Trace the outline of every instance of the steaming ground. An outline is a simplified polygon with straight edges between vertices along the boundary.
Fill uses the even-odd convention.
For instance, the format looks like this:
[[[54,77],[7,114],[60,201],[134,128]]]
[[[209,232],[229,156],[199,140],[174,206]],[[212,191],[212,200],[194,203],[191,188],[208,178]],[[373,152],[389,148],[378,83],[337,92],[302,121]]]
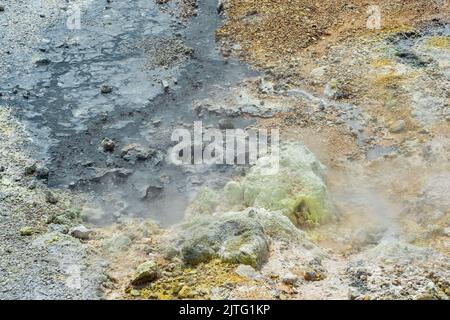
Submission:
[[[69,9],[65,1],[43,1],[39,8],[22,1],[5,1],[0,23],[8,32],[0,34],[1,53],[0,118],[0,255],[0,298],[63,299],[232,299],[236,298],[299,299],[449,299],[449,161],[450,156],[449,115],[449,65],[450,51],[448,7],[413,0],[405,5],[398,1],[382,2],[387,16],[381,31],[365,30],[365,6],[361,1],[338,9],[306,2],[273,6],[269,1],[226,1],[218,8],[216,1],[167,1],[110,1],[78,1],[82,10],[81,30],[64,28]],[[219,191],[229,180],[242,181],[248,168],[223,166],[173,167],[165,159],[174,127],[191,128],[194,120],[202,120],[206,126],[281,128],[282,141],[303,142],[328,169],[326,182],[332,202],[333,219],[321,225],[296,228],[290,222],[283,226],[297,236],[287,241],[272,235],[256,234],[258,240],[268,238],[268,258],[260,268],[213,259],[194,266],[186,266],[174,250],[183,230],[178,224],[194,195],[206,186]],[[146,261],[146,282],[136,283],[136,267]],[[262,208],[245,209],[241,221],[247,223],[246,215],[268,216]],[[339,24],[350,16],[355,18],[351,24]],[[298,16],[309,23],[296,24]],[[287,24],[294,32],[284,33]]]

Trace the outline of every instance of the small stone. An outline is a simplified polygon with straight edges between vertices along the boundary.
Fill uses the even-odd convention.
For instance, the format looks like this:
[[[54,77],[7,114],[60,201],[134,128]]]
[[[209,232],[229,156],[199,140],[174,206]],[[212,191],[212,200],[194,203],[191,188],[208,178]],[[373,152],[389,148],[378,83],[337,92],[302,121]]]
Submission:
[[[46,201],[51,204],[55,204],[59,201],[58,200],[54,194],[52,192],[48,191],[47,193],[46,191]]]
[[[36,169],[36,177],[43,180],[48,179],[49,173],[49,169],[47,167],[43,166],[37,166]]]
[[[316,78],[320,78],[324,76],[325,72],[327,71],[327,67],[325,66],[320,67],[316,68],[311,71],[311,75]]]
[[[289,285],[293,285],[298,281],[298,277],[295,275],[291,273],[287,273],[289,274],[286,274],[281,277],[281,281],[285,284]]]
[[[34,163],[32,164],[26,165],[24,169],[24,173],[27,175],[31,175],[35,173],[36,169],[36,163]]]
[[[167,80],[163,80],[161,81],[162,85],[162,86],[165,92],[168,92],[170,88],[169,82]]]
[[[112,140],[108,138],[104,138],[101,143],[101,145],[104,151],[106,152],[110,152],[114,151],[115,147],[115,142]]]
[[[82,225],[75,227],[70,230],[70,235],[76,238],[84,240],[88,240],[90,237],[93,231],[89,229]]]
[[[219,128],[219,129],[223,130],[230,129],[234,129],[234,125],[233,124],[229,119],[222,119],[218,122]]]
[[[95,224],[100,223],[106,219],[106,213],[100,208],[88,207],[86,206],[81,210],[80,217],[83,221],[86,221]]]
[[[390,130],[391,133],[399,133],[405,129],[406,127],[406,122],[403,120],[398,120],[393,124],[391,125]]]
[[[145,262],[138,266],[131,284],[136,285],[151,282],[157,279],[159,274],[159,269],[157,265],[154,261],[150,260],[150,261]]]
[[[106,85],[102,85],[100,90],[102,94],[108,94],[112,93],[113,89],[111,86]]]
[[[135,289],[133,289],[130,291],[130,295],[134,297],[139,297],[140,295],[140,291]]]
[[[4,5],[0,5],[0,12],[4,12],[5,10],[5,9]]]
[[[23,236],[29,236],[33,234],[33,228],[29,226],[27,226],[20,229],[20,235]]]
[[[116,256],[121,253],[128,249],[132,242],[131,238],[126,235],[122,234],[118,234],[108,239],[103,240],[102,242],[102,246],[110,255],[115,256]]]
[[[304,273],[304,280],[309,281],[317,281],[322,280],[322,278],[320,274],[314,271],[308,271]]]

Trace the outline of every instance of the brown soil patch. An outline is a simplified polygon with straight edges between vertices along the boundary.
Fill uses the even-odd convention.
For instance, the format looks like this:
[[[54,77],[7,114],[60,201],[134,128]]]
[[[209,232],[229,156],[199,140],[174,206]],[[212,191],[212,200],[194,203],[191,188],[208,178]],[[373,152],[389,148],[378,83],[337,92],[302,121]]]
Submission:
[[[240,44],[245,58],[259,66],[264,67],[272,65],[288,65],[295,58],[321,56],[333,45],[345,40],[365,35],[371,35],[380,31],[367,29],[367,19],[372,15],[368,10],[369,6],[374,4],[373,1],[361,0],[344,1],[340,0],[329,1],[321,0],[245,0],[228,0],[226,7],[229,20],[225,24],[218,32],[218,36]],[[412,0],[408,1],[396,0],[381,0],[376,3],[380,8],[381,14],[381,31],[386,31],[414,26],[421,22],[444,16],[450,9],[449,4],[441,1],[432,1]]]

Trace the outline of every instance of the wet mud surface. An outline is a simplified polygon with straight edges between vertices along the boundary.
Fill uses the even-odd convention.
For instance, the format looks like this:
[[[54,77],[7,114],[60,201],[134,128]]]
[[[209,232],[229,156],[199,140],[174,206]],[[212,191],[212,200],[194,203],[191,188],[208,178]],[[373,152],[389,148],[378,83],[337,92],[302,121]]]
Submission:
[[[91,3],[83,14],[80,30],[68,30],[59,24],[47,31],[46,38],[36,50],[35,67],[29,74],[10,75],[0,88],[7,93],[1,98],[15,109],[19,118],[23,119],[35,137],[37,158],[44,161],[50,168],[49,186],[66,188],[94,194],[94,202],[98,200],[106,212],[119,212],[126,215],[143,215],[153,217],[164,224],[178,222],[182,217],[189,195],[205,182],[221,185],[233,169],[229,166],[198,168],[193,173],[169,164],[166,160],[171,144],[171,134],[177,128],[191,128],[194,120],[202,120],[205,125],[215,125],[222,117],[206,114],[200,119],[192,107],[194,101],[237,85],[241,79],[255,73],[242,64],[232,59],[225,59],[216,47],[215,31],[222,21],[217,12],[216,0],[199,3],[197,16],[184,23],[152,1],[117,1],[106,10],[103,2]],[[134,143],[148,150],[151,155],[144,161],[125,159],[121,155],[121,148]],[[114,152],[105,152],[100,145],[104,137],[115,142]],[[232,121],[237,128],[252,122],[235,116]],[[106,220],[115,220],[111,214]],[[102,86],[109,88],[102,93]]]

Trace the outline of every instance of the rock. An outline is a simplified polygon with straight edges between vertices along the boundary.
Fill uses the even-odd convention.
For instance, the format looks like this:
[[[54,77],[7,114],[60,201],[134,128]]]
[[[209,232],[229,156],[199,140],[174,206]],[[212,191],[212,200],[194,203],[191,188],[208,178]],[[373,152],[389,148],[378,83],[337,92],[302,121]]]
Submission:
[[[119,234],[107,239],[103,240],[102,243],[103,248],[110,254],[112,255],[116,255],[125,250],[129,247],[132,242],[132,240],[127,236],[123,234]]]
[[[325,66],[320,67],[316,68],[311,71],[311,76],[315,78],[319,78],[323,77],[326,71],[327,71],[327,67]]]
[[[234,126],[232,122],[228,119],[222,119],[218,121],[219,129],[224,130],[230,129],[234,129]]]
[[[107,152],[113,152],[115,148],[115,142],[112,140],[108,138],[104,138],[101,142],[101,145],[104,151]]]
[[[161,81],[162,86],[165,92],[168,92],[170,89],[170,85],[168,81],[164,79],[164,80]]]
[[[246,264],[259,269],[267,259],[269,251],[269,245],[268,240],[260,223],[249,217],[241,214],[231,213],[218,216],[202,216],[193,218],[181,225],[181,233],[175,241],[180,249],[182,260],[189,265],[196,265],[202,262],[206,262],[215,258],[219,258],[226,262]]]
[[[49,169],[46,167],[42,165],[38,165],[36,168],[36,178],[43,180],[48,179],[49,173]]]
[[[136,270],[133,279],[131,283],[134,285],[138,285],[146,283],[151,282],[157,279],[159,274],[159,269],[157,265],[154,261],[150,260],[139,265]]]
[[[231,208],[242,191],[243,197],[242,206],[264,208],[271,211],[280,211],[291,219],[294,224],[299,226],[305,224],[318,224],[330,217],[330,205],[325,181],[326,169],[312,153],[302,143],[288,143],[280,146],[279,168],[273,172],[268,171],[271,167],[268,157],[260,158],[255,166],[250,169],[245,178],[231,186],[227,184],[225,195],[231,202]]]
[[[46,201],[51,204],[55,204],[58,203],[58,199],[57,198],[51,191],[47,191],[46,194]]]
[[[102,85],[100,89],[101,93],[104,94],[108,94],[112,93],[113,89],[111,86],[107,85]]]
[[[192,290],[187,286],[186,285],[181,288],[182,289],[178,292],[178,296],[180,299],[184,299],[193,298],[194,296]]]
[[[23,93],[22,96],[24,99],[28,100],[30,97],[31,93],[28,91],[27,91]]]
[[[24,173],[27,175],[31,175],[35,173],[36,169],[36,163],[34,163],[26,165],[24,169]]]
[[[121,151],[121,156],[124,160],[129,161],[133,161],[133,162],[137,160],[140,161],[144,161],[150,158],[155,152],[155,150],[152,150],[144,147],[137,144],[131,144],[123,147]]]
[[[421,189],[421,192],[424,196],[424,204],[442,211],[443,212],[448,212],[448,208],[450,207],[450,198],[448,195],[450,191],[450,173],[446,172],[445,173],[435,174],[430,176],[426,178]]]
[[[162,185],[157,184],[155,185],[146,185],[141,188],[138,188],[138,190],[139,196],[141,200],[154,200],[158,198],[161,194],[162,193],[164,188]]]
[[[330,82],[326,84],[324,91],[324,95],[329,98],[332,99],[339,99],[343,97],[343,93],[339,88],[338,84],[336,80],[331,80]]]
[[[224,4],[224,0],[218,0],[217,11],[218,14],[221,15],[224,13],[225,8]]]
[[[134,297],[139,297],[141,295],[139,290],[133,289],[130,291],[130,295]]]
[[[84,207],[81,212],[80,214],[80,218],[84,221],[90,222],[96,224],[103,222],[106,218],[106,213],[100,208],[88,207]]]
[[[236,268],[235,273],[242,277],[251,280],[256,280],[260,278],[261,278],[261,276],[253,267],[248,265],[241,264]]]
[[[0,12],[4,12],[5,10],[5,9],[4,5],[0,5]]]
[[[295,285],[297,283],[298,279],[298,277],[294,274],[289,272],[281,277],[281,281],[285,284],[290,285]]]
[[[59,224],[49,224],[47,229],[49,233],[53,233],[55,232],[63,234],[67,234],[69,231],[69,230],[68,226]]]
[[[88,240],[93,232],[93,231],[89,229],[82,225],[81,225],[73,228],[69,231],[70,235],[76,238],[84,240]]]
[[[31,236],[33,233],[33,228],[29,226],[25,226],[27,227],[22,227],[19,231],[21,236]]]
[[[399,120],[397,121],[391,125],[390,129],[389,129],[391,133],[399,133],[403,131],[406,127],[406,122],[403,120]]]
[[[219,197],[217,193],[213,190],[207,187],[202,187],[198,192],[195,197],[186,210],[185,215],[186,217],[190,217],[202,215],[209,215],[213,213],[219,203]]]

